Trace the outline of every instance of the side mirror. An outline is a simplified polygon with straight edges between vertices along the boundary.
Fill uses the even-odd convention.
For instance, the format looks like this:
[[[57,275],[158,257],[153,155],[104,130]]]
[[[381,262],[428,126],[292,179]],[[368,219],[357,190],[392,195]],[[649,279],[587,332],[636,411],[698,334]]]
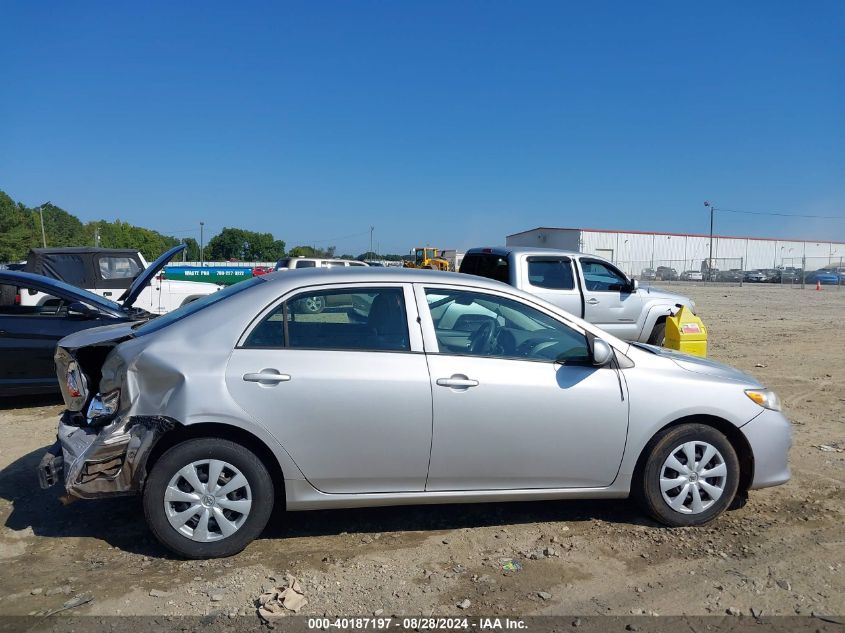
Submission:
[[[639,288],[639,283],[637,279],[632,279],[631,282],[630,286],[631,290],[632,293],[637,291]]]
[[[614,352],[612,347],[607,342],[600,338],[595,338],[592,343],[592,361],[594,366],[599,367],[604,366],[611,362],[614,356]]]

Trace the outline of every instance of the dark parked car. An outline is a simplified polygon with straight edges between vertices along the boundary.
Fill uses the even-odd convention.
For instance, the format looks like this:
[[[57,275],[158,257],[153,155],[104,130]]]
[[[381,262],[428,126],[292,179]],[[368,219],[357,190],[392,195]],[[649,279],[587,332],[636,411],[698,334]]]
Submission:
[[[154,277],[174,255],[185,249],[185,245],[178,245],[163,255],[138,276],[119,303],[113,301],[59,280],[22,271],[0,270],[0,286],[15,289],[12,301],[4,300],[0,306],[0,396],[59,392],[54,357],[57,342],[65,336],[83,329],[151,318],[152,314],[132,306],[138,296]],[[30,291],[48,294],[48,300],[38,305],[21,305],[19,294]]]
[[[800,282],[803,274],[803,272],[800,268],[790,267],[775,269],[771,271],[771,275],[769,279],[770,283],[796,283]]]
[[[639,277],[640,280],[648,281],[657,280],[657,275],[655,270],[651,268],[646,268],[642,270],[642,271]]]
[[[731,270],[722,271],[718,273],[717,280],[723,282],[739,282],[743,281],[744,277],[744,271],[737,269],[729,269]]]
[[[751,283],[763,283],[769,281],[769,275],[763,270],[753,270],[751,271],[746,271],[744,275],[744,281]]]
[[[679,279],[679,275],[676,269],[670,267],[662,266],[658,266],[655,272],[657,280],[666,281],[674,281]]]

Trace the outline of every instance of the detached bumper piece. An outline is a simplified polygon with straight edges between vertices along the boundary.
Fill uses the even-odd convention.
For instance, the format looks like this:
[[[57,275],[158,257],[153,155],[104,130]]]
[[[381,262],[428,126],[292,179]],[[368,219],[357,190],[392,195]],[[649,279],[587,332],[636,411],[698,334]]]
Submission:
[[[49,488],[63,480],[64,462],[61,448],[61,444],[57,441],[48,450],[43,456],[37,468],[37,473],[40,486],[43,490]]]

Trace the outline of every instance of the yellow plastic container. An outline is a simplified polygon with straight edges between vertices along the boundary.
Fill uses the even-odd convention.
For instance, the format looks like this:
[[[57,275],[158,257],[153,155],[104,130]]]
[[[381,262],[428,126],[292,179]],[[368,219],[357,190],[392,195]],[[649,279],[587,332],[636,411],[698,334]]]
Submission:
[[[707,330],[701,319],[683,306],[675,315],[667,318],[665,330],[665,347],[701,357],[707,357]]]

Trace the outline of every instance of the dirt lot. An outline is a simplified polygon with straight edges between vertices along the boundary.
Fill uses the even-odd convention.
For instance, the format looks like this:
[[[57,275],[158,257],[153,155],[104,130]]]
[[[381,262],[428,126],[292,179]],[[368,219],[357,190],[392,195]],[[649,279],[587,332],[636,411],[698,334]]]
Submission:
[[[288,570],[299,577],[308,602],[302,613],[315,614],[523,614],[723,614],[729,609],[746,614],[752,609],[765,614],[845,614],[845,541],[843,481],[845,470],[845,291],[827,289],[823,292],[764,286],[738,288],[674,286],[694,297],[711,332],[711,356],[751,373],[779,392],[796,431],[792,455],[793,479],[788,485],[752,493],[749,504],[702,529],[664,529],[645,519],[625,501],[498,504],[293,513],[276,521],[265,536],[235,558],[206,562],[173,560],[147,533],[137,499],[59,504],[59,490],[40,491],[33,472],[45,447],[52,442],[60,406],[54,402],[5,403],[0,410],[0,613],[25,615],[58,607],[77,594],[90,593],[95,601],[75,610],[82,614],[255,614],[255,598]],[[521,571],[502,572],[500,559],[516,559],[523,565]]]

